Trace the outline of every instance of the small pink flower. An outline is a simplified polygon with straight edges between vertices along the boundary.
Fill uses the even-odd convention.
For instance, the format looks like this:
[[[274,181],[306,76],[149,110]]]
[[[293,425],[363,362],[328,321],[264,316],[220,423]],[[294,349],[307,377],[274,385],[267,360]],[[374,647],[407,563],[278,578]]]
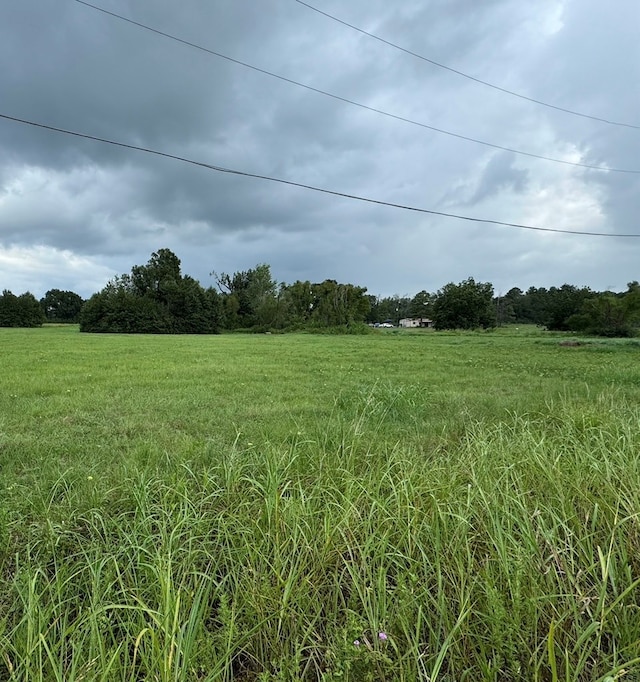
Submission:
[[[382,631],[383,632],[379,632],[378,635],[379,640],[384,641],[385,641],[389,638],[388,637],[386,633]]]

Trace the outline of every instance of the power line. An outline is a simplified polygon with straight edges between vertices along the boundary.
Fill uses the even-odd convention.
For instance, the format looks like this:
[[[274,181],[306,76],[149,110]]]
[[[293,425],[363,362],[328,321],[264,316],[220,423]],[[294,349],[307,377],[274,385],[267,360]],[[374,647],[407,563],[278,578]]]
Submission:
[[[610,233],[570,230],[533,226],[467,216],[385,201],[328,189],[275,177],[227,168],[156,150],[113,140],[32,121],[0,113],[0,118],[42,129],[145,153],[178,161],[223,173],[268,181],[309,190],[343,198],[414,212],[468,221],[536,231],[577,235],[607,237],[640,238],[640,234]]]
[[[546,107],[569,114],[611,125],[640,130],[640,125],[636,125],[607,119],[551,104],[510,90],[488,82],[429,58],[392,42],[341,19],[302,0],[293,0],[299,4],[304,6],[311,10],[360,33],[396,49],[439,68],[443,69],[470,80],[509,95]]]
[[[595,170],[631,174],[640,174],[640,170],[612,168],[564,160],[506,147],[449,131],[379,109],[329,92],[286,77],[231,57],[128,18],[90,3],[85,0],[74,0],[75,2],[153,33],[214,56],[282,81],[360,108],[383,116],[449,136],[502,151],[561,164]]]

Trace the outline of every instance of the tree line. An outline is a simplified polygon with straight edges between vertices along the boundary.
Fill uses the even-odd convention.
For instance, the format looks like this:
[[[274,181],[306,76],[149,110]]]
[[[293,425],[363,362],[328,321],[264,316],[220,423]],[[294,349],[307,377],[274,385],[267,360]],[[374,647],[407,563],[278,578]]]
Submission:
[[[548,289],[531,287],[525,292],[515,287],[504,295],[496,299],[496,315],[497,323],[531,323],[543,326],[550,330],[582,332],[602,336],[631,336],[635,334],[640,323],[640,284],[636,281],[628,283],[626,291],[620,293],[606,292],[595,292],[587,287],[576,287],[568,284]]]
[[[640,284],[636,281],[629,283],[627,291],[619,293],[599,292],[567,284],[549,289],[532,287],[525,291],[515,287],[503,295],[495,293],[492,284],[470,278],[459,283],[449,283],[433,294],[424,290],[411,297],[379,297],[368,295],[366,288],[329,279],[319,283],[298,280],[292,284],[277,283],[272,277],[269,264],[260,264],[251,269],[232,274],[211,272],[216,285],[205,289],[195,278],[182,274],[180,259],[168,248],[152,254],[147,264],[134,266],[130,273],[118,276],[86,301],[74,292],[52,289],[39,301],[28,292],[19,296],[5,290],[0,297],[0,327],[33,327],[48,322],[79,322],[82,332],[143,333],[216,333],[227,330],[267,331],[271,330],[334,329],[356,332],[362,331],[367,323],[389,322],[397,326],[403,318],[421,319],[438,329],[466,329],[489,328],[506,324],[535,324],[551,330],[570,331],[606,336],[631,336],[636,334],[640,323]]]
[[[571,331],[594,335],[622,337],[636,335],[640,322],[640,284],[636,281],[629,283],[627,291],[619,293],[594,291],[588,287],[578,287],[566,284],[559,287],[541,288],[531,287],[525,291],[515,287],[503,295],[494,293],[493,285],[469,279],[457,284],[449,283],[435,293],[421,291],[413,297],[370,297],[371,307],[366,319],[369,323],[389,320],[396,325],[404,318],[428,320],[437,329],[463,329],[488,328],[509,324],[534,324],[552,331]]]
[[[85,302],[78,294],[70,291],[62,291],[58,289],[53,289],[48,291],[44,297],[38,301],[32,293],[26,292],[18,296],[5,289],[0,296],[0,327],[40,327],[44,322],[61,323],[75,323],[79,321],[80,312]]]
[[[356,331],[363,323],[370,304],[364,288],[329,280],[316,284],[298,281],[291,285],[279,284],[272,277],[269,264],[260,264],[251,269],[234,273],[212,273],[217,287],[203,288],[195,279],[181,273],[180,260],[167,248],[154,253],[146,265],[133,267],[131,273],[115,278],[100,292],[92,296],[83,306],[79,318],[81,331],[90,332],[163,333],[216,333],[226,330],[246,330],[259,331],[341,327]]]

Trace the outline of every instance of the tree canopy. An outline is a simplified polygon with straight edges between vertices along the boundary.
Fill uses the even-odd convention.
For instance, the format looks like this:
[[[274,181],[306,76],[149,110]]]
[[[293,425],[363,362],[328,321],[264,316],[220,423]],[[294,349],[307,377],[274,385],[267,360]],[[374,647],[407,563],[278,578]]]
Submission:
[[[588,298],[584,301],[579,312],[570,316],[567,320],[567,328],[573,330],[601,336],[624,337],[634,335],[640,322],[640,286],[636,281],[628,284],[628,291],[622,294],[615,294],[607,292]]]
[[[259,264],[255,268],[237,272],[232,275],[224,273],[218,274],[212,273],[223,296],[222,301],[225,326],[230,329],[245,328],[258,328],[267,329],[275,323],[277,316],[277,304],[276,300],[277,284],[272,278],[269,264]]]
[[[71,291],[62,291],[58,289],[50,289],[40,301],[41,306],[47,321],[52,322],[71,323],[78,322],[80,312],[84,303],[82,297]]]
[[[39,303],[35,297],[30,292],[26,292],[20,295],[16,295],[8,290],[4,290],[0,296],[0,327],[40,327],[46,319]]]
[[[433,321],[436,329],[463,329],[486,328],[495,326],[496,320],[495,309],[493,303],[493,287],[491,283],[476,283],[472,277],[458,284],[450,283],[437,292],[433,306]]]
[[[217,333],[220,328],[220,299],[215,289],[204,290],[193,277],[181,275],[180,261],[175,254],[168,249],[162,249],[153,253],[148,263],[143,266],[134,266],[130,274],[125,274],[110,281],[103,290],[90,298],[83,307],[80,316],[80,330],[86,332],[165,333]]]

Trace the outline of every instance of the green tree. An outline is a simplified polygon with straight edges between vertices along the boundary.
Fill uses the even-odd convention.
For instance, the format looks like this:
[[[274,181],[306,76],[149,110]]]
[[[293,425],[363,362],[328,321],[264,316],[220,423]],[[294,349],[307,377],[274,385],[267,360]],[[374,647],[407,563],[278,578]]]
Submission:
[[[296,327],[301,327],[307,325],[310,321],[315,303],[315,298],[312,284],[308,281],[299,281],[299,280],[290,285],[282,285],[279,298],[280,298],[282,309],[282,316],[283,326]]]
[[[221,308],[219,298],[215,291],[205,291],[197,281],[189,276],[181,276],[180,261],[169,249],[162,249],[153,254],[146,265],[133,267],[131,273],[116,277],[100,292],[91,297],[83,306],[80,316],[80,330],[86,332],[160,333],[216,333],[220,328]]]
[[[136,294],[131,289],[126,277],[113,279],[102,291],[94,295],[86,302],[81,311],[80,318],[80,332],[121,333],[169,333],[173,331],[172,321],[166,308],[150,297]]]
[[[458,284],[450,283],[437,292],[433,308],[433,317],[435,329],[463,329],[486,328],[495,326],[496,318],[493,303],[493,287],[491,283],[476,283],[472,277]]]
[[[47,320],[51,322],[73,323],[78,322],[80,311],[85,301],[77,293],[70,291],[64,291],[57,289],[52,289],[47,291],[44,297],[40,300],[40,304]]]
[[[366,293],[367,289],[350,284],[340,284],[334,280],[326,280],[320,283],[311,285],[314,299],[311,318],[314,324],[324,327],[342,326],[364,322],[369,311],[370,303]]]
[[[570,284],[565,284],[558,288],[552,287],[548,290],[546,304],[544,307],[544,323],[549,330],[564,331],[569,329],[568,321],[571,316],[579,313],[586,300],[594,296],[594,292],[587,287],[579,288]]]
[[[5,289],[0,297],[0,327],[40,327],[45,320],[44,314],[37,299],[29,291],[18,296]]]
[[[422,290],[415,295],[411,300],[409,311],[409,316],[413,318],[420,319],[422,318],[431,319],[433,314],[433,308],[435,301],[435,296],[425,290]]]
[[[21,312],[21,326],[28,327],[38,327],[42,325],[45,320],[44,314],[38,301],[33,294],[27,292],[18,296],[19,305]]]
[[[172,321],[172,332],[177,333],[215,333],[218,329],[220,320],[219,299],[215,290],[205,291],[197,281],[189,276],[184,276],[179,280],[166,285],[166,308]]]
[[[278,314],[279,326],[283,328],[320,327],[345,327],[365,321],[371,305],[371,297],[366,295],[366,289],[350,284],[341,284],[333,279],[313,284],[308,281],[297,281],[290,285],[282,285],[278,297]]]
[[[583,304],[580,312],[569,317],[567,324],[568,329],[601,336],[614,337],[627,337],[635,335],[640,321],[640,289],[635,281],[628,285],[628,291],[622,295],[618,295],[607,292],[587,299]]]
[[[232,293],[221,294],[222,324],[222,328],[232,330],[241,327],[239,311],[240,307],[238,296]]]
[[[0,327],[15,327],[22,326],[20,323],[21,316],[19,306],[18,297],[8,290],[4,290],[0,298]]]
[[[402,297],[398,295],[387,297],[379,297],[377,298],[367,297],[370,301],[370,308],[367,314],[367,321],[375,323],[391,320],[396,326],[401,318],[412,317],[412,300],[408,297]]]
[[[161,249],[157,252],[154,252],[146,265],[133,267],[129,279],[131,290],[136,296],[145,296],[162,304],[168,304],[171,293],[175,293],[176,287],[182,280],[179,258],[170,249]]]
[[[230,329],[239,328],[268,328],[275,323],[278,311],[277,298],[278,285],[271,275],[270,266],[266,264],[259,264],[255,268],[244,271],[239,271],[231,275],[223,272],[219,274],[212,272],[224,300],[223,304],[225,315],[225,326]]]
[[[512,299],[514,303],[515,321],[519,323],[542,325],[546,324],[549,293],[546,288],[538,288],[531,286],[525,293],[520,296],[516,295],[513,289],[506,295],[513,294]],[[516,291],[521,291],[517,288]]]
[[[496,313],[496,322],[498,326],[515,322],[516,318],[515,307],[511,297],[507,295],[503,296],[499,294],[493,301]]]
[[[517,287],[513,287],[501,298],[501,304],[503,307],[503,314],[504,322],[525,323],[529,321],[524,319],[522,312],[523,301],[525,296],[521,289]]]

